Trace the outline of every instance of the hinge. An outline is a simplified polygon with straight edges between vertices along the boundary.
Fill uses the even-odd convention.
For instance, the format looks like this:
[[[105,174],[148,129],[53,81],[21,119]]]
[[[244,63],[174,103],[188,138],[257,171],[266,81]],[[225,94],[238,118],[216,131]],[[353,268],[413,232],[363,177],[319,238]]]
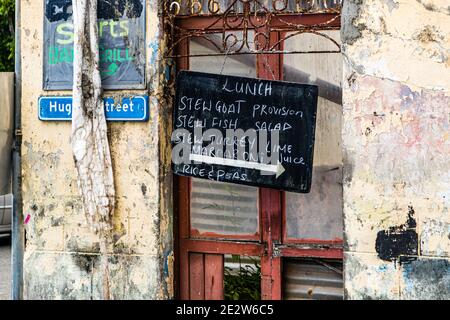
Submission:
[[[272,255],[273,258],[281,257],[281,251],[279,246],[281,245],[278,243],[273,242]]]
[[[14,132],[14,142],[12,146],[12,150],[15,152],[20,152],[20,150],[22,139],[22,131],[20,129],[16,129]]]

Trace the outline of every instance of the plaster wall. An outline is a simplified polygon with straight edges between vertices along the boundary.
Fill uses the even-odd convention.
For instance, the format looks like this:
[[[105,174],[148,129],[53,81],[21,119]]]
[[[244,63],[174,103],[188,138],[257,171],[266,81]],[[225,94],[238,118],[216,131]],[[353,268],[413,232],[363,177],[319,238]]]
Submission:
[[[343,105],[344,200],[345,246],[345,296],[350,299],[450,299],[450,164],[448,157],[450,150],[450,8],[447,0],[345,0],[342,21],[342,35],[344,56]]]
[[[102,290],[102,273],[98,238],[90,229],[85,218],[78,191],[70,141],[71,126],[69,122],[43,122],[38,119],[38,98],[43,95],[70,95],[72,92],[46,92],[42,90],[43,50],[43,2],[22,0],[21,4],[22,34],[22,134],[23,215],[32,217],[25,227],[26,239],[24,266],[24,299],[100,299]],[[108,249],[111,299],[166,299],[172,297],[172,244],[171,198],[166,198],[171,192],[168,165],[162,150],[166,150],[165,141],[160,139],[166,115],[162,113],[164,70],[160,57],[163,49],[157,0],[147,0],[146,48],[147,66],[147,90],[106,92],[105,95],[146,94],[150,95],[150,121],[142,123],[118,122],[108,124],[109,134],[117,196],[112,244]]]

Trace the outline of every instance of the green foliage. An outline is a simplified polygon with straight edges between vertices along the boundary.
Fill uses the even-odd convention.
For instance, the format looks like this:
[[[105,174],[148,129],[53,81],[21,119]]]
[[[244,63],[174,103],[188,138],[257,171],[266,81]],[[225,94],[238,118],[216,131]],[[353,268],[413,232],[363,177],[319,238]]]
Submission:
[[[14,9],[15,5],[14,0],[0,0],[0,72],[5,71],[14,71]]]
[[[261,296],[261,268],[258,261],[252,259],[254,265],[246,265],[242,266],[240,262],[240,256],[233,256],[233,259],[238,260],[240,266],[238,272],[225,266],[224,279],[224,294],[226,300],[260,300]]]

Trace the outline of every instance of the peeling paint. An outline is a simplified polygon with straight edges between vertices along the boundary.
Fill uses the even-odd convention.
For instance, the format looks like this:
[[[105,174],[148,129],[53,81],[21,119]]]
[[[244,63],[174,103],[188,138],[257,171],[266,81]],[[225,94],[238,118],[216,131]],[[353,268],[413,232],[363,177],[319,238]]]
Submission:
[[[402,273],[401,294],[403,299],[432,300],[446,300],[450,299],[450,260],[444,259],[419,259],[402,267]]]
[[[365,28],[364,24],[356,23],[357,18],[359,17],[360,11],[360,7],[362,3],[362,0],[348,0],[344,1],[342,9],[342,16],[344,17],[341,32],[341,38],[343,43],[350,45],[354,43],[362,36],[361,31]]]
[[[83,212],[76,181],[76,172],[70,150],[70,125],[63,123],[43,123],[38,120],[36,102],[40,96],[47,94],[42,89],[42,78],[35,75],[42,72],[42,32],[43,6],[40,2],[22,1],[23,27],[31,37],[22,43],[23,59],[23,111],[23,195],[24,207],[33,217],[26,226],[26,243],[24,265],[24,283],[25,299],[101,299],[101,276],[100,239],[90,228]],[[147,4],[147,39],[151,45],[147,49],[147,79],[148,90],[130,90],[105,93],[115,97],[150,94],[150,121],[146,123],[108,123],[108,138],[110,142],[116,192],[116,206],[113,221],[112,240],[107,249],[112,299],[167,299],[173,297],[172,196],[170,166],[166,144],[169,110],[168,105],[171,89],[166,90],[167,82],[159,80],[166,77],[165,61],[161,57],[165,39],[160,36],[159,1],[149,0]],[[55,95],[66,95],[68,92],[55,92]]]
[[[450,152],[450,65],[448,57],[450,52],[450,17],[448,13],[448,0],[407,0],[367,1],[346,1],[344,5],[343,22],[345,64],[344,68],[343,121],[345,252],[345,288],[347,299],[448,299],[450,270],[447,261],[450,256],[450,193],[450,164],[447,159]]]
[[[415,260],[418,253],[418,235],[416,231],[416,221],[414,218],[414,210],[412,206],[410,206],[406,223],[399,226],[391,227],[387,230],[378,231],[375,246],[379,258],[386,261],[390,261],[394,262],[398,261],[402,264],[411,260]]]

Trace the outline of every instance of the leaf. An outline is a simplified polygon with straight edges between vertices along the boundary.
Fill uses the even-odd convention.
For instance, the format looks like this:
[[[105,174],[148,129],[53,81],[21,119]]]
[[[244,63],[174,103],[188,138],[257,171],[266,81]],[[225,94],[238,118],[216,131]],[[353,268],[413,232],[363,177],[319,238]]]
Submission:
[[[252,258],[253,265],[246,265],[242,266],[236,271],[228,267],[225,267],[224,276],[224,295],[226,300],[260,300],[261,295],[260,290],[261,275],[259,262]],[[233,256],[233,259],[238,258],[238,262],[240,260],[240,256]]]
[[[14,71],[14,33],[13,35],[14,27],[14,7],[15,5],[14,0],[0,0],[0,72],[7,71]]]

